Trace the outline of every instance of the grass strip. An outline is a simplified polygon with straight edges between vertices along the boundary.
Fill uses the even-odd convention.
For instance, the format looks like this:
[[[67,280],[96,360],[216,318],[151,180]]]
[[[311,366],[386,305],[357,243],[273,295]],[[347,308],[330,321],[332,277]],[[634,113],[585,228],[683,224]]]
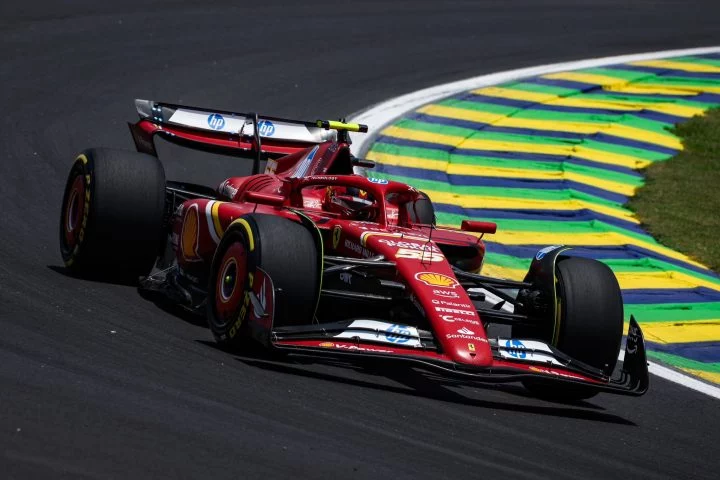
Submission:
[[[676,127],[673,131],[682,138],[685,149],[670,160],[652,164],[645,171],[646,183],[629,202],[628,206],[635,211],[647,230],[661,243],[684,253],[716,271],[720,269],[720,199],[720,109],[712,109],[703,117],[698,116]]]

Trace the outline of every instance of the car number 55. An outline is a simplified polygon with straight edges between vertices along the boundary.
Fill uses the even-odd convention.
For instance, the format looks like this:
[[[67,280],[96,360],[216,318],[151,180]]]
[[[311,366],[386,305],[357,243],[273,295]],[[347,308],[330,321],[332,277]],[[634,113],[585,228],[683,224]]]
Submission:
[[[443,261],[444,258],[442,254],[432,252],[430,248],[428,248],[425,250],[416,250],[404,248],[399,248],[396,253],[396,258],[414,259],[419,260],[430,262],[438,262]]]

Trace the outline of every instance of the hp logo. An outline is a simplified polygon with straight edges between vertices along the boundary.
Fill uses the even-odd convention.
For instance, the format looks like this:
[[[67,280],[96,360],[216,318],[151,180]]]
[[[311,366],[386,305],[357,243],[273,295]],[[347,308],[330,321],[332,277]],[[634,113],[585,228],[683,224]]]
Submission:
[[[400,325],[392,325],[385,331],[385,337],[389,342],[402,344],[408,342],[409,340],[408,336],[412,335],[412,333],[407,327]]]
[[[212,114],[207,117],[207,122],[210,127],[215,130],[221,130],[225,125],[225,120],[222,115],[218,114]]]
[[[275,127],[273,123],[267,120],[262,120],[258,122],[259,134],[262,136],[269,137],[273,135],[275,131]]]
[[[527,355],[525,345],[519,340],[510,339],[506,341],[505,345],[507,353],[514,358],[525,359]]]

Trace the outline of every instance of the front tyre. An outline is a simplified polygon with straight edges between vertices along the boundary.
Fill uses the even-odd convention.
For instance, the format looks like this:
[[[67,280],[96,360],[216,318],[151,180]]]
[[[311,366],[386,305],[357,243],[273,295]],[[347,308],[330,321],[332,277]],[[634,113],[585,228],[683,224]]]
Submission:
[[[551,342],[562,352],[588,365],[602,370],[605,375],[610,376],[615,368],[620,350],[623,330],[623,305],[621,293],[616,277],[607,265],[595,260],[577,257],[560,257],[556,265],[558,309],[559,315]],[[555,399],[576,400],[589,398],[597,394],[597,390],[584,386],[550,384],[539,381],[527,381],[523,384],[538,396]]]
[[[157,158],[146,154],[128,151],[102,148],[87,149],[79,155],[73,165],[69,174],[63,198],[59,229],[60,251],[66,267],[77,275],[113,280],[134,280],[150,271],[161,242],[165,201],[165,178],[164,169]]]
[[[233,349],[244,349],[247,338],[247,321],[252,307],[249,295],[253,287],[255,269],[260,268],[269,276],[275,289],[274,326],[311,324],[317,304],[320,275],[320,253],[311,232],[304,226],[286,218],[261,214],[248,214],[233,222],[224,235],[213,258],[208,289],[207,317],[210,328],[218,342]]]

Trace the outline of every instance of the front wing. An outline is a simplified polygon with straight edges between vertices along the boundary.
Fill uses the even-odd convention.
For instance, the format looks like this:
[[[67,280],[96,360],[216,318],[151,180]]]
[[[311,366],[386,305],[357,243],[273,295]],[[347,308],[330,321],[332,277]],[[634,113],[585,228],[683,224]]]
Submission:
[[[408,364],[414,367],[437,371],[446,376],[464,380],[470,383],[500,383],[536,379],[558,383],[586,385],[603,392],[637,396],[643,395],[649,388],[649,378],[643,334],[635,319],[631,316],[626,344],[624,360],[619,371],[611,378],[606,377],[601,371],[569,357],[550,346],[534,340],[500,339],[488,339],[493,355],[492,365],[480,368],[453,362],[434,345],[431,333],[414,328],[387,324],[393,327],[390,331],[381,329],[370,320],[359,320],[329,324],[274,328],[269,336],[265,338],[269,347],[284,352],[317,356],[338,357],[358,359],[380,359]]]

